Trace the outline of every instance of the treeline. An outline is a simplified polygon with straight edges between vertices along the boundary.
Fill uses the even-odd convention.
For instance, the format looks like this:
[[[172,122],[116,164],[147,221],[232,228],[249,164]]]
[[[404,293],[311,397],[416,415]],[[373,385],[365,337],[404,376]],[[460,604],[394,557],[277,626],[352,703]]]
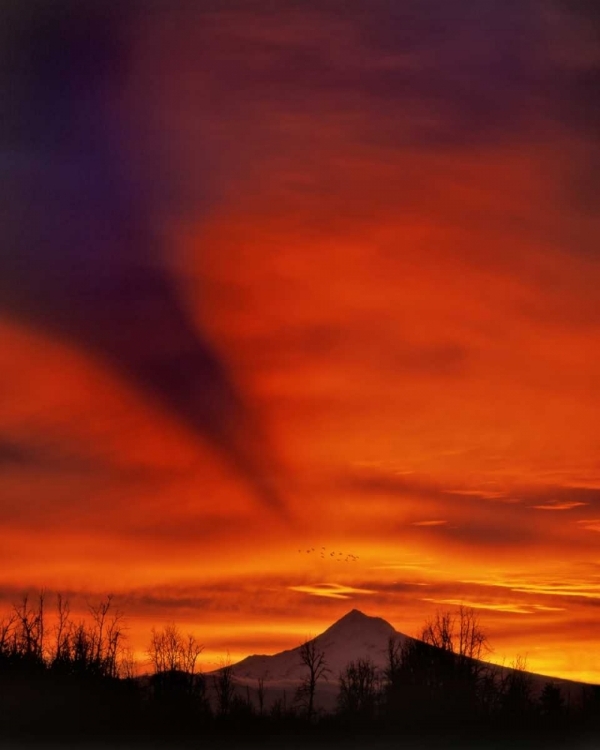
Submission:
[[[505,735],[543,737],[551,745],[558,737],[571,738],[582,733],[600,734],[600,687],[584,686],[564,691],[559,682],[549,679],[542,686],[526,669],[526,660],[519,656],[509,668],[484,661],[491,649],[474,609],[461,607],[455,612],[440,612],[424,626],[418,639],[389,640],[384,671],[379,671],[369,659],[358,659],[347,665],[338,678],[337,714],[324,721],[334,724],[341,722],[354,730],[374,728],[395,735],[404,733],[419,738],[428,733],[438,734],[442,727],[443,732],[469,738],[485,736],[501,737]],[[309,693],[316,664],[323,679],[326,675],[325,653],[317,648],[315,640],[302,644],[301,657],[308,671],[300,690]],[[309,715],[312,706],[309,702],[304,704]]]
[[[126,646],[123,614],[115,608],[111,595],[90,608],[87,618],[77,620],[73,618],[68,601],[59,593],[50,608],[47,595],[43,592],[33,599],[25,595],[0,622],[0,737],[62,737],[92,732],[99,735],[126,723],[131,710],[138,700],[138,692],[135,685],[133,658]]]
[[[456,613],[440,613],[425,625],[419,639],[389,640],[384,670],[380,670],[368,659],[353,660],[338,674],[333,674],[317,639],[306,640],[299,648],[299,660],[306,674],[293,695],[269,687],[266,674],[253,685],[236,683],[233,665],[225,662],[215,674],[205,675],[197,669],[203,647],[193,635],[184,635],[175,624],[152,630],[146,656],[152,674],[137,676],[131,652],[127,649],[123,614],[115,608],[111,596],[89,608],[89,617],[75,621],[66,600],[59,594],[50,609],[44,593],[32,600],[25,596],[0,623],[0,738],[61,739],[68,737],[138,739],[201,739],[243,734],[248,741],[270,737],[315,736],[346,740],[362,735],[423,738],[429,734],[468,738],[530,736],[570,739],[579,734],[598,734],[600,727],[600,689],[582,687],[580,695],[567,694],[552,680],[537,690],[521,659],[508,670],[481,660],[490,648],[473,609],[460,608]],[[337,689],[336,709],[327,713],[319,706],[319,691],[325,682]]]
[[[0,622],[0,666],[3,675],[32,675],[47,671],[56,675],[64,675],[113,678],[133,676],[134,665],[131,653],[125,648],[125,634],[122,613],[114,608],[110,594],[97,605],[89,605],[89,618],[76,621],[72,618],[69,602],[60,594],[56,595],[54,615],[49,617],[46,593],[42,592],[33,601],[27,594]],[[50,618],[53,622],[51,627],[48,623]]]

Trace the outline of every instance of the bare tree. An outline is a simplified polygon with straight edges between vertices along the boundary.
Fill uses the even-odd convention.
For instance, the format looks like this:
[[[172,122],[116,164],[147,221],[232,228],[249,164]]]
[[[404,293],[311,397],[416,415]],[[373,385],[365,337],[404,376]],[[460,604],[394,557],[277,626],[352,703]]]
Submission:
[[[137,663],[133,651],[129,648],[124,649],[119,663],[119,677],[126,680],[132,680],[136,677],[137,671]]]
[[[32,603],[28,594],[24,595],[20,603],[13,606],[13,611],[9,619],[0,623],[0,656],[7,657],[36,669],[52,669],[67,674],[115,678],[119,676],[120,664],[125,636],[122,613],[115,609],[110,595],[96,606],[89,605],[90,617],[75,624],[72,620],[68,601],[61,594],[57,594],[56,613],[52,629],[47,627],[46,594],[42,589]]]
[[[456,613],[438,611],[433,619],[429,620],[422,629],[420,639],[408,638],[402,643],[393,639],[389,641],[385,674],[387,683],[385,694],[387,710],[392,718],[407,712],[407,707],[411,706],[411,718],[437,716],[441,713],[456,718],[467,711],[470,715],[478,704],[480,686],[486,667],[479,659],[487,650],[487,639],[474,610],[461,606]]]
[[[106,599],[100,602],[96,605],[89,605],[89,610],[91,614],[95,627],[93,634],[93,657],[98,663],[104,658],[105,632],[105,626],[113,595],[109,594]]]
[[[0,622],[0,657],[9,657],[13,651],[14,639],[14,631],[17,617],[16,619],[16,614],[12,613],[7,617],[3,618]]]
[[[396,718],[406,712],[407,706],[412,706],[412,716],[434,704],[438,698],[440,674],[439,656],[436,649],[420,640],[408,638],[402,642],[391,639],[388,645],[388,657],[385,673],[386,680],[385,699],[387,710],[391,717]],[[447,652],[439,652],[445,657]]]
[[[421,640],[439,649],[456,654],[462,659],[480,659],[490,650],[487,637],[481,626],[476,611],[472,608],[461,605],[455,615],[449,612],[437,612],[434,619],[428,621],[422,631]]]
[[[109,594],[106,598],[96,605],[89,605],[89,609],[92,619],[92,624],[88,631],[88,638],[91,654],[91,661],[96,671],[104,676],[114,678],[118,677],[120,659],[124,635],[123,620],[123,613],[113,607],[113,595]]]
[[[235,694],[234,673],[229,655],[228,653],[226,658],[222,660],[221,665],[216,675],[213,676],[213,684],[215,689],[217,700],[217,710],[220,716],[224,716],[229,714],[231,710]]]
[[[264,684],[265,678],[264,676],[259,676],[257,680],[258,683],[257,688],[257,694],[259,709],[259,716],[263,716],[264,711],[265,695],[265,688]]]
[[[13,633],[14,652],[31,663],[44,664],[44,604],[45,594],[42,590],[38,596],[37,606],[30,605],[28,593],[24,595],[20,604],[13,607],[15,619],[15,626]]]
[[[421,640],[426,643],[452,655],[452,659],[439,659],[452,674],[453,681],[462,683],[463,689],[467,687],[474,688],[486,669],[486,665],[481,662],[482,657],[490,651],[487,635],[482,628],[477,614],[473,608],[460,606],[456,614],[448,612],[437,612],[435,618],[426,623],[422,631]]]
[[[296,700],[305,710],[308,721],[311,721],[314,714],[314,702],[315,692],[318,681],[322,678],[327,680],[327,676],[331,671],[328,667],[325,657],[325,653],[318,647],[316,639],[307,639],[300,647],[300,657],[302,664],[308,668],[308,673],[296,692]]]
[[[196,673],[197,660],[204,648],[191,633],[184,636],[176,625],[172,623],[164,626],[162,630],[152,628],[150,643],[147,650],[148,657],[154,671],[153,683],[155,694],[174,700],[184,694],[204,700],[205,683],[202,675]]]
[[[164,626],[163,630],[157,630],[154,626],[151,630],[151,638],[147,653],[155,674],[159,674],[180,669],[181,661],[181,635],[176,625],[172,623]]]
[[[44,611],[46,594],[44,590],[41,590],[38,595],[37,618],[37,628],[38,646],[37,644],[38,655],[41,660],[44,660],[45,656],[45,622]]]
[[[479,705],[483,715],[488,718],[498,716],[502,708],[502,688],[504,677],[504,665],[488,663],[481,676],[478,693]]]
[[[338,697],[338,707],[342,713],[355,717],[373,717],[376,703],[376,670],[372,660],[365,658],[360,658],[356,661],[351,661],[339,676],[340,690]]]
[[[153,627],[151,631],[151,640],[147,652],[151,663],[156,674],[175,671],[185,672],[191,675],[195,673],[197,659],[205,647],[199,643],[193,634],[183,635],[175,624],[166,624],[160,632]]]
[[[458,614],[458,655],[463,658],[481,660],[490,650],[487,636],[482,628],[477,614],[473,608],[469,608],[461,605]]]
[[[506,671],[500,684],[501,700],[503,711],[515,720],[525,719],[533,709],[533,700],[532,696],[533,686],[531,675],[527,672],[526,656],[518,655],[512,663],[510,669]]]
[[[455,628],[455,617],[449,612],[443,612],[437,611],[435,617],[427,622],[423,628],[421,634],[421,640],[426,643],[444,651],[455,653],[455,641],[456,637]]]
[[[55,646],[52,655],[52,663],[56,664],[64,662],[69,657],[69,641],[71,628],[70,611],[69,602],[63,598],[62,593],[57,593],[57,606],[55,630]]]
[[[399,674],[402,661],[402,643],[398,638],[392,635],[388,638],[386,655],[387,657],[385,670],[384,671],[388,684],[392,684],[396,681]]]
[[[193,634],[188,634],[185,642],[185,646],[183,656],[183,667],[186,672],[191,675],[195,675],[197,661],[204,648],[204,646],[199,643]]]

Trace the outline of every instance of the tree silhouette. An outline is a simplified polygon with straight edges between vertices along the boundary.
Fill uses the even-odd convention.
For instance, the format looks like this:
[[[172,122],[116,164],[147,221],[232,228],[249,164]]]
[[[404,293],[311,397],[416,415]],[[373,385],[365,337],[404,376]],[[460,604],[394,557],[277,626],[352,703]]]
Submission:
[[[338,696],[338,708],[341,713],[349,717],[372,718],[375,712],[377,694],[376,689],[376,670],[372,661],[367,658],[360,658],[355,661],[350,661],[339,676],[340,688]]]
[[[45,592],[39,591],[37,602],[37,606],[30,604],[28,594],[24,595],[19,605],[13,607],[14,617],[13,621],[14,627],[12,632],[13,640],[13,652],[15,656],[32,668],[44,666],[44,639],[45,631],[44,616]]]
[[[264,712],[264,708],[266,691],[264,683],[265,679],[264,675],[258,677],[257,682],[257,695],[259,710],[259,716],[263,716]]]
[[[453,711],[460,710],[464,711],[467,706],[474,706],[477,702],[481,680],[486,670],[486,665],[480,660],[490,649],[487,637],[481,626],[475,610],[461,605],[456,613],[438,611],[433,619],[427,622],[422,631],[421,641],[439,650],[429,661],[434,668],[434,689],[441,695],[440,699],[451,705]]]
[[[471,665],[468,660],[479,660],[490,650],[487,637],[481,626],[477,614],[473,608],[466,607],[461,605],[456,614],[438,611],[433,619],[428,621],[422,631],[421,640],[439,649],[453,653],[459,657],[458,663]]]
[[[212,728],[228,734],[232,728],[262,736],[272,730],[291,738],[299,731],[322,732],[365,729],[353,721],[369,722],[368,732],[416,733],[425,739],[430,729],[469,740],[482,732],[500,742],[532,737],[531,730],[550,741],[581,731],[596,738],[599,727],[600,689],[583,685],[579,701],[571,688],[564,694],[556,682],[548,680],[539,695],[533,693],[534,677],[526,672],[526,660],[518,656],[511,668],[477,661],[487,649],[487,640],[471,610],[462,609],[454,613],[439,613],[423,627],[423,639],[393,637],[387,642],[386,693],[379,692],[376,668],[368,658],[351,660],[339,674],[338,712],[331,714],[316,710],[316,687],[330,673],[319,639],[306,640],[299,648],[301,663],[307,671],[292,703],[285,692],[265,710],[265,675],[258,678],[258,710],[251,704],[250,685],[238,696],[229,657],[213,677],[218,720],[213,724],[203,676],[196,667],[202,647],[193,635],[184,636],[175,624],[153,631],[148,653],[154,674],[134,679],[133,655],[123,647],[124,633],[123,617],[110,596],[90,607],[87,618],[74,623],[68,601],[59,595],[54,616],[49,612],[43,591],[38,597],[25,596],[0,623],[0,739],[27,731],[33,737],[92,736],[111,737],[121,725],[138,737],[201,739],[201,733]],[[301,703],[302,715],[293,708]]]
[[[518,655],[512,664],[510,669],[503,678],[500,686],[501,694],[502,710],[512,721],[519,722],[527,721],[532,712],[533,704],[532,691],[533,687],[531,677],[527,671],[526,657]]]
[[[151,631],[151,641],[147,653],[156,674],[170,671],[181,671],[193,675],[195,671],[197,660],[204,648],[197,640],[193,634],[183,635],[175,624],[171,623],[164,626],[162,630],[158,631],[153,627]]]
[[[231,711],[235,694],[234,672],[229,655],[222,661],[221,666],[216,675],[213,676],[213,683],[215,690],[217,702],[217,711],[220,716],[227,716]]]
[[[423,722],[435,717],[455,721],[463,721],[474,716],[479,710],[480,695],[487,666],[478,660],[489,648],[485,634],[474,611],[466,607],[460,607],[455,613],[438,611],[422,628],[420,639],[408,638],[402,642],[390,637],[387,650],[385,705],[388,717],[396,722],[401,715],[411,722]]]
[[[327,679],[327,676],[331,671],[327,665],[324,652],[318,647],[316,639],[307,639],[300,647],[300,655],[301,663],[307,667],[308,673],[296,691],[296,702],[304,708],[308,722],[312,720],[314,713],[314,702],[315,692],[318,681],[322,678]]]
[[[155,695],[167,697],[171,700],[177,700],[183,693],[204,700],[205,687],[203,675],[196,674],[196,666],[198,658],[205,647],[199,643],[193,634],[183,635],[177,626],[173,623],[165,625],[161,630],[151,629],[151,639],[147,652],[151,664],[154,670],[153,682]]]
[[[560,724],[565,715],[565,702],[560,687],[551,681],[546,681],[540,697],[540,707],[542,715],[548,723],[555,726]]]

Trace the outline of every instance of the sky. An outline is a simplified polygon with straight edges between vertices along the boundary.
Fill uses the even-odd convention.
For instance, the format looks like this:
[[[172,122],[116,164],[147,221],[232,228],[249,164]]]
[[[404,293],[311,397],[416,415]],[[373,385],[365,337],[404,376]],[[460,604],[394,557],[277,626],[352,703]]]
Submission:
[[[1,214],[0,285],[0,606],[5,612],[27,590],[63,591],[77,613],[110,592],[127,618],[129,642],[142,662],[152,627],[174,622],[204,643],[202,667],[293,647],[354,608],[385,618],[399,631],[415,636],[438,608],[475,607],[498,663],[524,656],[532,671],[600,683],[600,398],[600,221],[597,202],[600,191],[600,14],[594,2],[467,0],[309,0],[299,3],[133,0],[130,4],[35,0],[27,5],[10,0],[0,34],[0,78],[8,94],[0,105]]]

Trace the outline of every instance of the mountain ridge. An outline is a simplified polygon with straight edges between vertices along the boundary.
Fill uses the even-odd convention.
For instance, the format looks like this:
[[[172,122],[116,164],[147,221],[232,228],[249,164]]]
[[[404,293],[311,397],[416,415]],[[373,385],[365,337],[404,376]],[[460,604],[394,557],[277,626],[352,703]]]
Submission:
[[[357,609],[352,609],[319,634],[307,640],[315,641],[319,649],[325,652],[330,680],[336,682],[339,675],[349,662],[358,658],[369,658],[380,672],[385,666],[388,640],[391,636],[402,642],[409,637],[395,630],[391,624],[382,618],[368,615]],[[253,684],[260,678],[265,680],[265,684],[292,685],[299,684],[303,678],[306,668],[300,657],[300,645],[271,655],[261,654],[252,654],[231,665],[234,671],[236,681],[240,683]],[[208,674],[218,674],[218,669]]]
[[[387,665],[388,644],[391,636],[401,645],[408,641],[417,640],[397,630],[385,618],[365,614],[360,610],[353,608],[318,635],[307,640],[315,641],[320,650],[324,651],[328,668],[329,684],[336,682],[339,675],[349,662],[361,658],[369,658],[381,674]],[[243,684],[255,684],[259,678],[264,679],[265,684],[290,686],[299,684],[305,676],[306,668],[300,657],[300,645],[272,654],[252,654],[231,665],[237,682]],[[585,686],[587,683],[526,671],[532,679],[536,690],[541,688],[548,681],[568,687]],[[511,666],[495,665],[497,669],[506,673],[514,671]],[[217,674],[221,669],[216,669],[206,674]]]

